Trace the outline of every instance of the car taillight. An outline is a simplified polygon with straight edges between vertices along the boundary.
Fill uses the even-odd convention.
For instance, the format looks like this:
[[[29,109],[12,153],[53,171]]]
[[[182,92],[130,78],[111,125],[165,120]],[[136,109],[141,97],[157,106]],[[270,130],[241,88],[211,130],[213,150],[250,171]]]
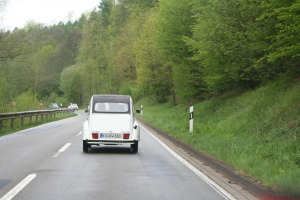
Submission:
[[[130,135],[129,133],[124,133],[123,135],[123,139],[129,139]]]
[[[92,138],[94,139],[98,139],[99,136],[98,133],[92,133]]]

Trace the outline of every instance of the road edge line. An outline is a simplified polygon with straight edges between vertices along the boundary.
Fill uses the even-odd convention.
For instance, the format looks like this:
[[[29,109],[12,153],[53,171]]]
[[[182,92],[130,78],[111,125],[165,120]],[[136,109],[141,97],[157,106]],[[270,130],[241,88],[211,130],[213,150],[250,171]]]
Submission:
[[[150,136],[151,136],[157,141],[172,155],[181,162],[192,171],[199,177],[209,185],[222,196],[227,199],[230,200],[236,200],[236,198],[234,197],[228,192],[207,176],[195,167],[181,156],[178,154],[165,144],[158,138],[154,135],[147,129],[144,126],[140,125],[142,128],[148,132]]]

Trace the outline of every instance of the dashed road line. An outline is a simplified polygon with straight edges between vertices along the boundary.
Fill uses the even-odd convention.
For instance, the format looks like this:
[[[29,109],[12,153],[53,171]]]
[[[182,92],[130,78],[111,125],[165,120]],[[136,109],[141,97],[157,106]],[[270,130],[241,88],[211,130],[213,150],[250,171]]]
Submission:
[[[36,174],[30,174],[11,190],[4,196],[0,199],[1,200],[11,200],[13,198],[31,182],[36,176]]]
[[[59,154],[65,151],[71,144],[72,143],[66,143],[53,157],[55,158],[59,156]]]
[[[82,132],[81,130],[76,136],[78,137],[79,136],[83,133]]]

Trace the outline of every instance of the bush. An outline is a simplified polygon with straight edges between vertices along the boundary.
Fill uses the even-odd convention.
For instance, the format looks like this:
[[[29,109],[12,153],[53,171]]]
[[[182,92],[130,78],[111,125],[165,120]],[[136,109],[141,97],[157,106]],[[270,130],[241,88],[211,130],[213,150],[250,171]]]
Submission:
[[[39,102],[36,97],[36,96],[31,88],[27,92],[23,93],[15,98],[16,105],[16,111],[24,111],[37,110],[38,108]],[[9,111],[14,112],[15,110],[11,110]]]

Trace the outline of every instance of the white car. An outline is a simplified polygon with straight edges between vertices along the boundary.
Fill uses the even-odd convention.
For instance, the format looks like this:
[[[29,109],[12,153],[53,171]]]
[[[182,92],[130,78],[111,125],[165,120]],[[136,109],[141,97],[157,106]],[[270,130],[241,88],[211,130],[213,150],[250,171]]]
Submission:
[[[78,106],[77,103],[69,103],[71,104],[67,107],[70,109],[74,109],[78,110]]]
[[[60,108],[57,103],[50,103],[52,104],[48,107],[51,109],[60,109]]]
[[[130,145],[134,154],[138,152],[138,144],[140,140],[140,128],[135,120],[133,108],[133,102],[131,97],[127,95],[92,95],[88,112],[88,116],[87,120],[83,124],[83,151],[88,152],[92,145],[98,145],[96,146],[105,145],[130,144]]]

